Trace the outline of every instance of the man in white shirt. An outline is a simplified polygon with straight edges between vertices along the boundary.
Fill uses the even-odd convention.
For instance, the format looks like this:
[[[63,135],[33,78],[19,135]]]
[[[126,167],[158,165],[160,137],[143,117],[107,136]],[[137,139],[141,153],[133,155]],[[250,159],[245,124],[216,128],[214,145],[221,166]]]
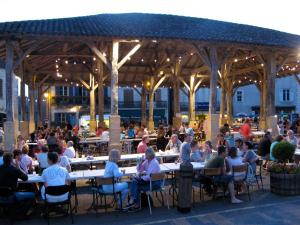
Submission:
[[[69,158],[75,158],[76,156],[75,150],[73,146],[73,141],[68,141],[67,143],[67,147],[64,152],[63,155],[68,157]]]
[[[48,155],[48,161],[49,167],[43,171],[42,176],[42,177],[44,181],[44,186],[42,187],[41,194],[43,199],[45,199],[45,187],[52,186],[70,185],[69,184],[70,177],[67,170],[57,164],[58,160],[58,154],[54,152],[49,152]],[[68,196],[68,193],[58,196],[54,196],[48,195],[46,196],[48,201],[50,202],[54,202],[67,200]]]

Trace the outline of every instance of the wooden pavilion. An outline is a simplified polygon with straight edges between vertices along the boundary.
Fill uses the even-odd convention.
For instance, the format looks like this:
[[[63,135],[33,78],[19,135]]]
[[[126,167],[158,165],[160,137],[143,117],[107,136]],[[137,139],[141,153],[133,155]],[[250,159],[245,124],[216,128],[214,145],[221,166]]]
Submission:
[[[81,17],[0,23],[0,60],[5,61],[6,79],[6,103],[5,146],[7,150],[14,143],[19,124],[13,117],[12,88],[13,73],[21,78],[22,120],[19,127],[22,132],[31,132],[35,130],[34,107],[34,92],[38,92],[38,106],[41,106],[41,96],[51,85],[62,85],[67,86],[73,83],[80,83],[90,91],[90,129],[96,129],[96,111],[102,121],[104,108],[103,93],[103,85],[111,87],[110,137],[110,147],[119,147],[120,117],[118,113],[118,86],[142,87],[140,94],[142,98],[141,108],[142,122],[147,123],[150,130],[154,129],[153,113],[155,92],[162,84],[173,88],[173,124],[177,127],[181,124],[179,90],[183,89],[189,97],[189,122],[195,121],[195,94],[198,88],[210,87],[209,117],[208,122],[209,129],[208,138],[214,140],[220,123],[232,121],[232,100],[235,89],[241,85],[255,84],[260,91],[260,125],[262,129],[271,128],[275,131],[276,120],[275,109],[275,79],[282,76],[298,74],[300,70],[300,36],[263,28],[205,19],[168,15],[131,13],[127,14],[104,14]],[[30,88],[30,115],[28,122],[25,117],[25,82]],[[218,86],[222,88],[220,112],[217,112],[217,101],[216,90]],[[149,93],[149,115],[146,119],[146,92]],[[98,95],[99,103],[96,110],[95,95]],[[38,116],[42,115],[39,107]]]

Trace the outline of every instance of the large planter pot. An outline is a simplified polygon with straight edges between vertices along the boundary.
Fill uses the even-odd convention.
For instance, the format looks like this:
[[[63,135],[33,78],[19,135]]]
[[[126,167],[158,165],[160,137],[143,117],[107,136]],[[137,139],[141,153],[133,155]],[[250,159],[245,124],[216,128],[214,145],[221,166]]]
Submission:
[[[284,174],[270,172],[270,188],[271,192],[276,194],[288,196],[296,195],[300,195],[300,174]]]

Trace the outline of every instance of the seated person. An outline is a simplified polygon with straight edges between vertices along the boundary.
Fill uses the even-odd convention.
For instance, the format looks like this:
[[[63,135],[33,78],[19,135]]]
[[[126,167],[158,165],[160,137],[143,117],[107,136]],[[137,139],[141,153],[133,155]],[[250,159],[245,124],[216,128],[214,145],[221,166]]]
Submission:
[[[246,141],[245,141],[243,145],[243,152],[244,150],[243,158],[243,162],[248,162],[250,166],[251,166],[254,173],[256,173],[256,162],[259,158],[256,154],[252,149],[252,144],[250,142]]]
[[[29,151],[29,147],[28,145],[24,145],[22,149],[21,164],[23,167],[23,171],[27,174],[33,171],[32,160],[32,158],[28,155]]]
[[[242,138],[239,138],[235,139],[235,147],[237,148],[237,152],[238,156],[242,156],[243,152],[242,150],[243,148],[243,142]]]
[[[106,162],[105,168],[104,177],[108,177],[121,178],[123,175],[124,174],[120,172],[117,163],[120,158],[120,154],[119,150],[115,149],[112,149],[109,153],[109,161]],[[114,184],[114,191],[117,192],[121,192],[121,196],[122,200],[118,201],[118,208],[121,209],[122,207],[121,202],[124,202],[128,192],[128,184],[125,182],[118,182]],[[113,185],[103,185],[102,188],[105,193],[113,193]]]
[[[67,170],[59,165],[58,162],[59,157],[57,153],[55,152],[49,152],[48,155],[48,161],[49,167],[44,170],[42,174],[43,179],[44,181],[44,185],[41,190],[41,195],[44,200],[45,198],[45,187],[52,186],[70,185],[69,184],[70,177]],[[68,199],[68,193],[58,196],[54,196],[48,195],[46,196],[48,201],[51,202],[63,201]]]
[[[148,147],[149,139],[150,138],[146,135],[142,137],[142,141],[138,144],[137,151],[137,153],[145,153],[145,152]]]
[[[296,137],[294,136],[294,132],[292,130],[288,130],[287,133],[286,141],[290,143],[296,147],[297,147],[298,141]]]
[[[233,203],[239,203],[243,202],[235,197],[234,188],[233,177],[230,175],[226,175],[225,173],[226,169],[225,166],[226,148],[225,146],[221,146],[219,147],[218,148],[218,155],[206,163],[205,167],[208,168],[220,168],[221,170],[221,175],[217,176],[215,176],[212,178],[215,182],[226,183],[228,187],[228,190],[230,194],[232,204]]]
[[[234,147],[230,147],[228,151],[228,156],[226,158],[226,173],[229,175],[233,175],[233,172],[232,167],[235,166],[239,166],[244,164],[243,161],[242,157],[238,156],[237,153],[237,149]],[[238,172],[234,174],[234,179],[237,180],[244,179],[245,175],[245,173],[242,173]]]
[[[71,167],[70,162],[68,158],[68,157],[63,155],[63,152],[61,147],[57,147],[56,150],[57,153],[59,158],[58,159],[58,163],[61,167],[65,168],[68,172],[71,172]]]
[[[41,148],[42,152],[38,154],[37,155],[36,157],[39,163],[39,166],[41,170],[42,171],[48,167],[49,166],[48,163],[48,151],[49,151],[47,147],[46,146],[42,146]]]
[[[67,147],[64,152],[63,155],[68,157],[69,158],[74,158],[76,157],[75,150],[73,146],[73,141],[68,141],[67,143]]]
[[[128,128],[127,133],[128,138],[135,138],[135,134],[134,125],[132,124],[130,124]]]
[[[193,131],[191,130],[188,129],[191,129],[192,128],[187,129],[190,131],[188,132],[184,135],[184,141],[181,146],[180,149],[180,154],[179,158],[181,162],[186,162],[190,161],[190,157],[191,149],[190,144],[193,139]]]
[[[191,149],[191,153],[190,158],[192,162],[198,162],[202,161],[202,151],[201,153],[198,145],[198,142],[193,140],[190,145]]]
[[[217,138],[218,138],[216,147],[218,148],[220,146],[224,146],[228,149],[230,147],[229,144],[225,138],[225,135],[221,133],[220,132],[217,136]]]
[[[138,177],[134,178],[131,184],[130,193],[130,199],[128,203],[128,208],[139,208],[140,200],[139,201],[140,195],[140,191],[146,191],[150,190],[150,175],[154,173],[160,173],[160,167],[159,163],[155,157],[155,153],[153,149],[150,147],[145,151],[145,156],[146,160],[142,163],[142,165],[138,167]],[[161,185],[161,181],[155,181],[151,183],[153,189],[158,189]]]
[[[182,144],[182,142],[178,139],[178,135],[176,134],[172,134],[170,139],[165,149],[166,150],[170,150],[174,152],[174,153],[178,153],[180,152],[180,148]]]
[[[13,160],[12,164],[15,166],[17,166],[17,164],[22,171],[23,172],[26,174],[28,174],[28,170],[25,164],[23,163],[22,162],[22,151],[18,149],[15,149],[13,152]]]
[[[207,161],[211,159],[213,152],[212,144],[211,141],[206,141],[204,145],[204,151],[202,153],[202,157],[201,161]]]
[[[0,183],[2,187],[8,187],[12,189],[15,193],[15,197],[17,201],[30,200],[34,200],[36,195],[32,192],[19,192],[17,191],[17,187],[18,179],[20,179],[24,181],[28,181],[28,177],[20,168],[20,161],[16,160],[14,166],[13,163],[13,155],[10,153],[5,153],[3,156],[3,162],[4,164],[0,166]]]
[[[102,135],[100,137],[101,139],[108,140],[109,138],[109,131],[107,127],[104,127],[103,130]]]

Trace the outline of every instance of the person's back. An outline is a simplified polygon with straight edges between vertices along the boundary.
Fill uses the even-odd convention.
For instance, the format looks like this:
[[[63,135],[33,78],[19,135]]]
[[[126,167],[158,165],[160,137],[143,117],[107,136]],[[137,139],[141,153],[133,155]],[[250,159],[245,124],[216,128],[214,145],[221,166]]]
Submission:
[[[205,167],[208,168],[223,168],[224,166],[224,158],[218,155],[212,158],[206,163]]]
[[[17,186],[18,179],[20,179],[27,182],[28,176],[24,173],[18,168],[12,165],[11,166],[12,159],[12,155],[9,153],[7,153],[3,155],[4,164],[0,166],[0,186],[13,188],[11,189],[16,190]]]
[[[260,141],[260,142],[258,146],[258,153],[260,156],[264,156],[263,157],[268,155],[270,151],[271,142],[269,138],[265,137]]]

